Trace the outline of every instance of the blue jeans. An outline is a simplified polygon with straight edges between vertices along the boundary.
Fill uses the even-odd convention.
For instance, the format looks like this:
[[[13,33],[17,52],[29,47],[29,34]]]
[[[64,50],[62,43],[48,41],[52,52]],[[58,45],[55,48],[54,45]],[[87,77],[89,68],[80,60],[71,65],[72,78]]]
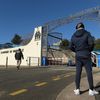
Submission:
[[[85,58],[76,57],[76,77],[75,81],[76,85],[76,89],[79,89],[80,87],[80,82],[82,70],[83,65],[84,66],[87,74],[88,84],[89,82],[89,87],[92,91],[94,87],[93,84],[93,78],[92,69],[92,65],[91,58],[87,58],[83,59]]]

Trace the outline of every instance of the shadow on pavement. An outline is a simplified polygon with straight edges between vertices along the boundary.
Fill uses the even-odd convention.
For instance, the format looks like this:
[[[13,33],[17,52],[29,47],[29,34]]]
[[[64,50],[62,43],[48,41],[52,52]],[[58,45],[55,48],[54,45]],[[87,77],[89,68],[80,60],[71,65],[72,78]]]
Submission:
[[[100,94],[100,82],[95,88],[99,93]],[[85,94],[84,93],[89,91],[89,89],[87,89],[83,91],[81,91],[80,90],[81,94]],[[99,96],[99,99],[95,99],[97,100],[100,100],[100,99],[100,95],[96,95],[97,96]]]
[[[87,89],[83,91],[80,91],[81,95],[82,94],[88,91],[90,89]]]
[[[99,95],[97,95],[95,96],[95,100],[100,100],[100,84],[99,82],[95,88],[98,92],[99,90]]]

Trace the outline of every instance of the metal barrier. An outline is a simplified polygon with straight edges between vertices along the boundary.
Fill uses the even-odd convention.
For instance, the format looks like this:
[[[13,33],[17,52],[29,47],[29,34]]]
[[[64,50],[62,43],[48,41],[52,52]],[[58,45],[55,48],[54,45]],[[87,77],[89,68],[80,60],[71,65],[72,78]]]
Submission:
[[[29,57],[28,56],[27,61],[28,66],[39,66],[39,57]]]
[[[47,61],[48,63],[48,65],[62,65],[63,63],[62,62],[62,58],[56,58],[48,57]]]

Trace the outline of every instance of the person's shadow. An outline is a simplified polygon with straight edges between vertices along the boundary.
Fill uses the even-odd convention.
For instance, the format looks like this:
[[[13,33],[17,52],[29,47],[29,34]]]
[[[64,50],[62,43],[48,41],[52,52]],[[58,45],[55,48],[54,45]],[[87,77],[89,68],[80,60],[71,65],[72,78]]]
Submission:
[[[80,91],[80,94],[83,94],[89,90],[90,89],[85,89],[87,90]]]
[[[99,85],[98,85],[94,87],[99,93],[100,95],[100,82]],[[87,89],[83,91],[80,91],[81,94],[85,94],[84,93],[89,91],[89,89]]]

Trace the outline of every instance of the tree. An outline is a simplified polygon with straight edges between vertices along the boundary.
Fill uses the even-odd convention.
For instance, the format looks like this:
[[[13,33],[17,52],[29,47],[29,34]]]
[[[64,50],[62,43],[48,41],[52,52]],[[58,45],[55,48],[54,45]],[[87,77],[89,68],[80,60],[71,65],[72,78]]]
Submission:
[[[96,44],[94,48],[96,50],[100,50],[100,44]]]
[[[96,39],[95,42],[96,44],[100,44],[100,39]]]
[[[23,39],[23,42],[22,40],[21,45],[25,45],[29,43],[31,40],[32,39]]]
[[[22,42],[22,37],[20,35],[16,34],[15,35],[11,41],[13,44],[18,45]]]
[[[67,39],[63,39],[60,44],[60,46],[59,44],[60,49],[67,49],[68,45],[69,45],[69,41]]]
[[[96,39],[95,42],[95,48],[93,49],[97,50],[100,50],[100,39]]]

